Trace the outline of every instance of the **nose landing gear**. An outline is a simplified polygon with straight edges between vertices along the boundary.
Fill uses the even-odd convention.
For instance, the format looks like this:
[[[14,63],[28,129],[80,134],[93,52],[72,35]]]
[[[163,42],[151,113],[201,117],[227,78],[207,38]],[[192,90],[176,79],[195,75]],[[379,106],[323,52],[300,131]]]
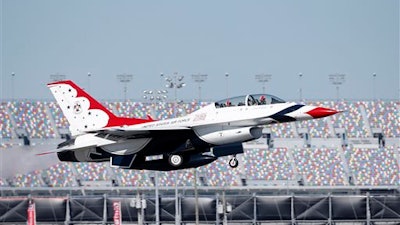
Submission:
[[[236,155],[234,155],[233,158],[230,159],[228,164],[230,164],[228,165],[232,168],[234,168],[238,167],[239,163],[238,158],[237,160]]]

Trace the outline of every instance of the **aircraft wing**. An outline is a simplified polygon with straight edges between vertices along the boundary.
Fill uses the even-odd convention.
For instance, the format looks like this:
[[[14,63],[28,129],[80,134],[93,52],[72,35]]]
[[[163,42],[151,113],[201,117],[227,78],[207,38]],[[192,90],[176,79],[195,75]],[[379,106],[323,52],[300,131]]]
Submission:
[[[191,128],[185,127],[176,127],[172,128],[168,127],[158,128],[132,128],[128,127],[124,128],[118,127],[120,128],[112,128],[97,130],[88,131],[87,133],[94,133],[102,135],[108,135],[106,134],[127,138],[135,138],[152,137],[154,133],[160,134],[165,133],[163,134],[167,134],[170,132],[178,132],[182,131],[183,132],[191,130]]]

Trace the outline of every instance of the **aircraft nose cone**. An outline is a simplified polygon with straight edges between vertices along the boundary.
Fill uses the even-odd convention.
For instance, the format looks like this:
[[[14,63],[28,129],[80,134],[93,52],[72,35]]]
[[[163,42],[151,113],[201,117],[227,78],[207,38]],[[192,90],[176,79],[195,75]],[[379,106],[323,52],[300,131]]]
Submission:
[[[338,113],[338,111],[332,109],[320,107],[316,107],[316,108],[309,111],[306,113],[308,114],[314,118],[320,118],[329,116]]]

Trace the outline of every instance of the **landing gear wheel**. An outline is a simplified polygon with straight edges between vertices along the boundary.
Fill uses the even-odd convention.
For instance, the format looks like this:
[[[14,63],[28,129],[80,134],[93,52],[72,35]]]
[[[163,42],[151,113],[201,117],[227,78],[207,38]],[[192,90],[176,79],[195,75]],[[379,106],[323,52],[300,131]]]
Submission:
[[[170,155],[168,159],[170,165],[174,166],[175,167],[179,167],[183,162],[183,157],[180,155]]]
[[[229,160],[229,165],[231,168],[235,168],[238,167],[239,163],[239,162],[236,157],[233,157],[233,158]]]

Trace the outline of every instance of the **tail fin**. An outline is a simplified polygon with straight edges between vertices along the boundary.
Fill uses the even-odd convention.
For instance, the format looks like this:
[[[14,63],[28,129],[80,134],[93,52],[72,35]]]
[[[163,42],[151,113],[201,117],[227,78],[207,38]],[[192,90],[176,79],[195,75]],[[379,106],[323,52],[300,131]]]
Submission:
[[[88,131],[109,127],[130,125],[143,123],[153,121],[148,119],[124,118],[118,117],[111,112],[91,96],[70,80],[60,81],[47,84],[56,100],[68,121],[70,125],[69,129],[72,135],[77,135]]]

